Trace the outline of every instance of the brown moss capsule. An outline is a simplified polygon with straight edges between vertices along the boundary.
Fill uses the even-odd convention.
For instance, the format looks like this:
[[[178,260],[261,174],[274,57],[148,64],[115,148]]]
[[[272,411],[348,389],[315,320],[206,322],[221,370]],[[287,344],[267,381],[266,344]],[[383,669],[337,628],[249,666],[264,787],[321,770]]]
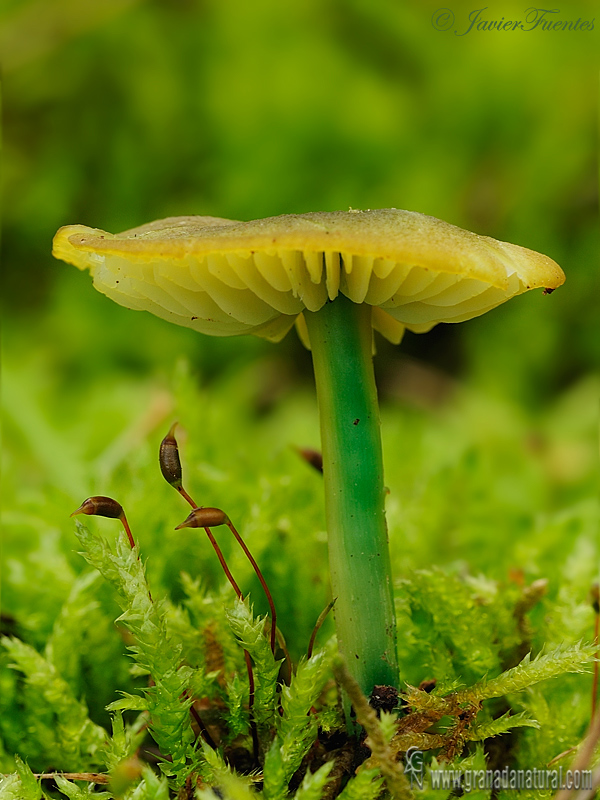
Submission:
[[[177,442],[174,436],[174,431],[177,423],[174,423],[161,443],[159,453],[159,461],[162,474],[166,481],[172,486],[178,490],[182,490],[182,470]]]
[[[300,456],[311,466],[318,472],[323,473],[323,457],[320,451],[310,448],[298,448],[297,451]]]
[[[77,509],[69,516],[74,516],[79,514],[94,515],[117,519],[122,518],[124,513],[121,505],[110,497],[102,496],[92,496],[85,500],[78,509]]]
[[[124,510],[120,504],[112,498],[104,496],[92,496],[84,501],[79,508],[72,512],[71,517],[79,514],[94,515],[117,519],[119,519],[123,525],[132,549],[136,546]]]
[[[225,524],[229,524],[229,519],[225,513],[221,509],[208,507],[195,508],[189,515],[184,522],[177,526],[174,530],[178,530],[185,527],[201,527],[208,528]]]

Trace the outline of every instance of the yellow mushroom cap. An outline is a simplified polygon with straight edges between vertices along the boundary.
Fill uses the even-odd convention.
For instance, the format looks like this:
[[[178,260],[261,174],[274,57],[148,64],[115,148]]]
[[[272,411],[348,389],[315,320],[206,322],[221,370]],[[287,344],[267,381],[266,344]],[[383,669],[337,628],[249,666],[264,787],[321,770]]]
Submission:
[[[533,288],[555,289],[566,279],[560,267],[550,258],[525,248],[485,237],[419,213],[393,209],[361,211],[323,212],[281,216],[246,222],[199,216],[170,217],[116,235],[79,225],[62,227],[54,238],[53,255],[92,273],[95,288],[125,307],[143,310],[203,333],[221,336],[249,333],[273,340],[281,339],[305,310],[316,311],[340,292],[355,302],[373,305],[373,326],[394,342],[399,342],[405,327],[415,332],[425,332],[440,322],[460,322],[479,315],[518,294]]]

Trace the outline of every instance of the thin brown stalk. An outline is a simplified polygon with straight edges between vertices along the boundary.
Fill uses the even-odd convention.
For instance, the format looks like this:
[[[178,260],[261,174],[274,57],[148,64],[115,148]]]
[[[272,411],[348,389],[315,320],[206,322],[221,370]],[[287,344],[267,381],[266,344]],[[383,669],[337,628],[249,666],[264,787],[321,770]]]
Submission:
[[[592,700],[591,713],[593,718],[596,712],[598,697],[599,676],[600,664],[600,649],[598,649],[595,654],[596,659],[594,663],[593,672],[592,695]],[[597,648],[600,648],[600,608],[595,608],[594,642]]]
[[[51,773],[34,773],[34,777],[41,780],[55,780],[58,776],[72,781],[80,780],[98,784],[108,784],[110,779],[109,775],[102,773],[74,772],[73,773],[57,772],[53,772]]]
[[[212,545],[229,582],[237,596],[240,600],[244,599],[242,593],[232,574],[229,569],[222,552],[209,527],[204,528],[204,529]]]
[[[337,598],[334,598],[322,611],[318,618],[309,641],[307,652],[307,659],[311,658],[317,633],[320,629],[327,616],[335,604]]]
[[[248,705],[249,709],[251,731],[253,746],[253,756],[256,763],[258,763],[259,748],[257,727],[253,714],[255,687],[253,671],[250,655],[248,651],[244,650],[244,656],[247,670],[249,685],[249,701]],[[243,600],[243,595],[228,566],[221,549],[211,531],[207,526],[204,529],[225,574],[237,597],[240,601]],[[194,510],[199,507],[181,485],[178,490]]]
[[[275,607],[271,593],[257,563],[245,543],[243,539],[229,519],[225,522],[231,531],[253,567],[263,589],[268,602],[271,614],[271,623],[270,644],[273,654],[275,653],[276,635],[276,612]]]
[[[586,736],[580,746],[577,754],[570,767],[571,772],[580,771],[589,768],[595,749],[600,739],[600,711],[598,711],[593,718]],[[554,800],[567,800],[573,793],[574,789],[561,789],[555,796]]]
[[[179,492],[190,505],[193,509],[198,507],[190,496],[186,491],[183,486],[181,486],[176,488]]]
[[[215,750],[218,748],[215,742],[203,721],[199,713],[192,703],[190,707],[190,711],[195,720],[198,725],[202,737],[211,748]],[[187,698],[187,691],[183,693]]]
[[[287,645],[285,638],[278,627],[276,631],[277,637],[277,643],[284,654],[285,666],[285,675],[284,679],[287,685],[290,684],[293,673],[293,664]]]
[[[251,732],[253,744],[253,755],[255,762],[258,762],[258,735],[257,728],[252,711],[253,712],[255,689],[253,670],[250,655],[247,650],[244,650],[244,656],[247,670],[249,685],[249,701],[248,705],[249,709]],[[210,529],[205,527],[205,531],[215,551],[223,569],[236,595],[241,602],[244,596],[232,575],[225,561],[223,554]]]
[[[129,525],[124,511],[123,512],[119,519],[122,523],[126,533],[132,550],[135,548],[135,542]],[[139,554],[138,557],[139,559]]]

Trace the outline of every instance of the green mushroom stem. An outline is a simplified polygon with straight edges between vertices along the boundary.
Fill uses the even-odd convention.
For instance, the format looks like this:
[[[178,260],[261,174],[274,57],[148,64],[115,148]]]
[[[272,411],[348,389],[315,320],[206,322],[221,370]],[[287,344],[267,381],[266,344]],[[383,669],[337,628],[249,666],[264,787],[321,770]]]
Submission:
[[[371,307],[366,304],[356,304],[341,294],[316,312],[305,312],[313,360],[321,427],[326,516],[332,596],[336,597],[335,616],[339,649],[351,673],[365,694],[369,695],[375,685],[390,685],[398,688],[399,678],[396,650],[396,627],[393,600],[391,567],[384,504],[383,464],[378,403],[373,369]]]

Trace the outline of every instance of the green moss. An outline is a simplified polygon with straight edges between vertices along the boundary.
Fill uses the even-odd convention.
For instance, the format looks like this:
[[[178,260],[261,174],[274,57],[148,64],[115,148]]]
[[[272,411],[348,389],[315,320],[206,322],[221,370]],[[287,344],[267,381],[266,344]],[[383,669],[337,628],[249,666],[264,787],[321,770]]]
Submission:
[[[117,775],[140,744],[176,758],[165,765],[171,785],[136,766],[129,790],[131,799],[170,796],[190,772],[201,775],[231,799],[251,797],[263,777],[273,792],[319,792],[331,782],[347,798],[377,796],[379,771],[364,769],[350,779],[306,763],[340,733],[341,718],[335,687],[322,682],[329,670],[306,661],[287,688],[271,655],[260,618],[268,609],[248,563],[226,529],[214,529],[234,575],[257,612],[242,615],[202,529],[173,530],[188,512],[180,497],[159,478],[158,443],[176,417],[186,488],[199,503],[223,507],[240,530],[265,574],[277,605],[278,621],[296,665],[306,650],[312,627],[329,598],[321,476],[298,457],[292,446],[317,445],[316,409],[311,395],[301,393],[278,401],[268,413],[256,411],[256,399],[263,389],[264,362],[201,387],[183,361],[177,363],[167,384],[130,381],[115,392],[116,382],[102,375],[84,390],[79,406],[63,409],[61,383],[43,389],[29,367],[6,372],[17,398],[27,397],[26,415],[12,405],[7,433],[3,608],[5,623],[18,642],[0,656],[0,732],[4,772],[15,770],[14,752],[26,758],[36,772],[94,765]],[[382,425],[389,492],[386,499],[400,636],[398,651],[401,673],[412,686],[436,678],[434,691],[407,695],[417,715],[434,708],[439,718],[419,733],[409,733],[400,715],[394,747],[429,746],[438,757],[461,745],[452,763],[466,765],[477,740],[496,743],[509,764],[541,765],[580,741],[589,721],[591,676],[564,671],[591,668],[590,647],[577,649],[577,641],[591,642],[594,620],[588,589],[598,577],[598,543],[587,451],[590,425],[572,428],[571,417],[588,396],[584,391],[560,398],[535,420],[506,402],[466,389],[436,411],[417,411],[402,405],[383,405]],[[82,502],[81,489],[113,495],[124,505],[147,570],[118,535],[119,522],[90,517],[84,546],[107,581],[88,573],[68,514]],[[255,648],[261,745],[258,764],[253,763],[247,676],[240,639]],[[99,747],[91,757],[88,734],[68,739],[82,751],[79,757],[63,744],[59,715],[66,714],[66,730],[108,728],[109,750]],[[71,711],[49,701],[31,681],[29,664],[41,664],[72,705]],[[199,730],[190,720],[184,689],[198,699],[199,714],[218,742],[219,750],[192,744]],[[580,455],[578,492],[556,465],[566,438]],[[228,763],[245,751],[244,777],[232,775]],[[316,643],[327,643],[333,628],[328,620]],[[29,410],[37,421],[36,436],[26,431]],[[115,716],[112,730],[103,707],[111,702]],[[457,709],[472,709],[466,723],[456,716]],[[6,797],[18,779],[4,779]],[[74,472],[80,476],[73,491],[67,485]],[[78,444],[61,449],[62,439]],[[154,740],[146,731],[151,718]]]

